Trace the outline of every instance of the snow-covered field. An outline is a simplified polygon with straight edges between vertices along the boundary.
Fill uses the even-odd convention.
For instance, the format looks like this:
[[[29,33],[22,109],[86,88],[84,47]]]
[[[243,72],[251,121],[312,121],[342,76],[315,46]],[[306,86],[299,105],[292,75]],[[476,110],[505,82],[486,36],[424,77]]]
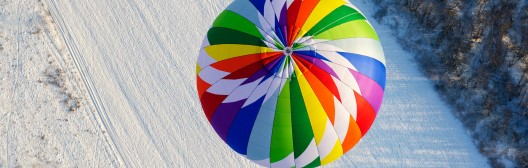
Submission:
[[[0,0],[0,167],[45,167],[71,167],[75,166],[84,167],[110,164],[108,152],[109,147],[105,141],[103,133],[100,129],[90,104],[83,91],[85,87],[78,81],[79,75],[73,67],[72,61],[64,41],[60,40],[53,22],[43,3],[30,0]]]
[[[214,18],[232,1],[192,0],[159,1],[149,0],[96,1],[24,0],[0,0],[0,167],[34,166],[67,167],[257,167],[228,148],[211,128],[201,110],[195,91],[195,63],[201,42]],[[488,167],[485,159],[478,151],[460,123],[453,116],[434,90],[430,81],[420,73],[410,54],[404,52],[387,28],[371,20],[374,27],[378,32],[386,53],[388,76],[386,94],[380,113],[371,130],[357,146],[329,167]],[[370,17],[370,6],[362,0],[351,1]]]

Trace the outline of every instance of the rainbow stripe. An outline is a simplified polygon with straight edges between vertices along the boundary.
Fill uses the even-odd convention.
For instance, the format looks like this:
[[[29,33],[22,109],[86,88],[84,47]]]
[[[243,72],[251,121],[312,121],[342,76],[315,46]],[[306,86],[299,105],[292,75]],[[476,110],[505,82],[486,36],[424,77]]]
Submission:
[[[312,167],[327,164],[337,159],[352,148],[366,133],[373,123],[382,102],[385,85],[386,73],[384,55],[378,36],[363,14],[354,6],[345,0],[235,0],[228,8],[219,15],[208,32],[201,49],[197,65],[197,90],[205,115],[219,136],[234,150],[261,165],[271,167]]]

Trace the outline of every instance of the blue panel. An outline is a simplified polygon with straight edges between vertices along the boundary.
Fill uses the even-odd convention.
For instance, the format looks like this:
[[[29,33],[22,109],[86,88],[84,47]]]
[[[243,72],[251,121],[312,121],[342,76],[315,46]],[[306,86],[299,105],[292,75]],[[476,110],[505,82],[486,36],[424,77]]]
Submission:
[[[348,53],[344,52],[339,52],[339,54],[346,58],[349,62],[353,64],[360,73],[365,75],[377,82],[383,89],[385,89],[386,75],[386,67],[382,63],[375,59],[370,57],[357,54]]]
[[[282,56],[277,62],[273,63],[273,67],[271,68],[270,69],[262,81],[262,82],[271,77],[276,76],[274,75],[278,72],[282,65],[285,60],[286,57],[284,56]]]
[[[252,129],[255,122],[261,106],[264,100],[265,95],[255,102],[241,109],[235,119],[232,123],[230,127],[227,139],[227,143],[232,149],[241,154],[247,155],[247,148]]]
[[[264,15],[264,7],[267,0],[250,0],[250,1],[261,14]]]
[[[312,51],[294,51],[295,54],[299,54],[302,55],[316,58],[326,61],[331,61],[329,60],[325,57],[321,55],[316,52]]]
[[[228,10],[238,14],[250,21],[254,24],[260,29],[262,29],[263,26],[260,23],[259,17],[261,14],[255,11],[257,11],[257,10],[250,1],[244,0],[237,0],[232,3],[232,4],[228,6],[226,10]]]
[[[286,40],[286,38],[284,34],[283,35],[283,31],[279,23],[276,19],[275,17],[275,34],[278,34],[276,35],[280,38],[279,39],[283,45],[287,45]],[[287,47],[289,46],[284,46]]]

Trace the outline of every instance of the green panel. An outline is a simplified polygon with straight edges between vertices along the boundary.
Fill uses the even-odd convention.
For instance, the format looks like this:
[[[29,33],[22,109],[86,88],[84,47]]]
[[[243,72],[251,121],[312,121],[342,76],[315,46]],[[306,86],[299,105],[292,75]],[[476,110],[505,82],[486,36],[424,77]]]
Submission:
[[[243,32],[252,35],[261,39],[265,39],[264,38],[257,28],[256,25],[242,16],[238,14],[228,10],[226,10],[221,13],[213,23],[213,27],[222,27],[229,28]]]
[[[314,136],[305,104],[302,95],[298,80],[296,77],[295,72],[291,78],[290,87],[291,108],[292,114],[293,134],[294,150],[295,158],[299,157],[307,148],[312,140],[314,139]]]
[[[330,29],[322,33],[315,36],[314,35],[314,39],[323,39],[334,40],[348,38],[371,38],[379,41],[379,39],[376,33],[370,24],[365,20],[355,20],[340,25]]]
[[[307,46],[307,45],[300,43],[294,43],[292,48],[295,49],[297,49],[302,48]]]
[[[325,17],[306,33],[307,36],[311,36],[319,34],[325,31],[334,27],[350,21],[357,20],[365,20],[366,18],[360,13],[354,9],[350,7],[343,5],[335,10]]]
[[[289,82],[287,81],[283,89],[278,98],[277,103],[274,122],[273,127],[272,138],[271,143],[270,158],[271,163],[277,162],[284,159],[293,152],[292,122],[291,117],[290,95]]]
[[[286,70],[287,69],[289,64],[290,64],[292,58],[290,57],[286,57],[284,63],[283,70]],[[288,82],[290,81],[289,79]]]
[[[319,157],[317,158],[312,162],[304,167],[305,168],[314,168],[320,166],[321,166],[320,158]]]
[[[250,45],[267,47],[267,45],[259,38],[243,32],[236,30],[228,28],[220,27],[212,27],[208,32],[208,33],[207,37],[210,44],[210,45],[223,44],[243,44]]]
[[[275,40],[274,39],[275,45],[279,50],[283,50],[285,47],[280,43],[282,42],[279,42]]]

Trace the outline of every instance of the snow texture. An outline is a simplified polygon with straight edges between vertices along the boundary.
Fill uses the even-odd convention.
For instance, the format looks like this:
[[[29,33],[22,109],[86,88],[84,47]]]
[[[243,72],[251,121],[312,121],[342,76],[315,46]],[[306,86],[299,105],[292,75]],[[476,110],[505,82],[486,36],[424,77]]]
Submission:
[[[231,1],[191,0],[162,1],[146,0],[101,1],[17,0],[0,1],[0,143],[0,167],[34,166],[59,167],[258,167],[230,149],[215,133],[202,112],[195,89],[195,63],[201,42],[214,19]],[[432,83],[420,73],[410,54],[402,50],[388,28],[371,20],[374,27],[378,32],[386,54],[388,66],[386,96],[378,117],[371,130],[354,149],[327,167],[489,167],[484,157],[479,153],[459,121],[454,118],[433,88]],[[352,1],[370,18],[370,7],[362,1]]]

